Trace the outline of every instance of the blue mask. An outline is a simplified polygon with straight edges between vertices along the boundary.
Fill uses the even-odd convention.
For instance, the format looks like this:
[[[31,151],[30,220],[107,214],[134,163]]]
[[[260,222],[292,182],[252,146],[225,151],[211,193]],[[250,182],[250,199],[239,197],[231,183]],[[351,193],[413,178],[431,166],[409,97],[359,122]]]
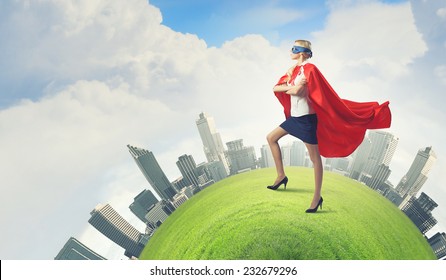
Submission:
[[[304,47],[298,46],[294,46],[291,48],[291,52],[295,54],[297,54],[301,52],[303,52],[309,54],[310,59],[312,56],[312,51],[309,49]]]

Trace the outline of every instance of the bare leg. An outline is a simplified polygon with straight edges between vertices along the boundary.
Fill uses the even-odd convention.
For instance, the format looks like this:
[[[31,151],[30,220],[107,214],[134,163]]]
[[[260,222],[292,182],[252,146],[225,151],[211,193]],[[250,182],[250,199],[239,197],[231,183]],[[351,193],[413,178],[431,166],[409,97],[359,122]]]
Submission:
[[[289,133],[282,128],[281,127],[277,127],[267,135],[267,140],[271,150],[275,164],[277,173],[277,177],[275,183],[274,181],[274,185],[275,185],[281,181],[286,176],[285,173],[282,160],[282,156],[280,147],[278,143],[279,140],[284,136],[288,134]]]
[[[309,144],[305,143],[306,146],[311,160],[313,164],[314,169],[315,189],[313,199],[310,208],[315,208],[319,201],[321,197],[321,192],[323,175],[323,171],[322,160],[319,152],[318,145]]]

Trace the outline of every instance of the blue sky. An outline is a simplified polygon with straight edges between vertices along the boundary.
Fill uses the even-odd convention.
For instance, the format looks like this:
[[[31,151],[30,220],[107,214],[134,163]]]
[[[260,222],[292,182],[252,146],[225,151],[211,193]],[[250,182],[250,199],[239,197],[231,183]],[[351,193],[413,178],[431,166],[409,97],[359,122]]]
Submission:
[[[310,33],[323,27],[331,5],[341,5],[345,2],[347,6],[355,1],[326,1],[321,0],[309,1],[277,0],[273,1],[269,0],[250,1],[246,0],[213,1],[197,0],[189,1],[163,0],[148,1],[159,8],[163,15],[163,24],[179,32],[196,34],[200,38],[204,39],[209,46],[220,47],[224,42],[250,33],[261,34],[273,44],[278,45],[281,41],[293,39],[297,36],[304,38],[309,37]],[[400,3],[406,1],[398,0],[380,1],[386,3]]]
[[[224,143],[242,138],[246,146],[254,146],[259,157],[259,148],[266,143],[265,135],[283,120],[282,109],[271,92],[272,85],[291,66],[289,47],[297,37],[312,40],[314,55],[312,59],[341,97],[357,101],[389,101],[393,116],[391,131],[400,139],[390,166],[392,183],[396,185],[408,169],[418,150],[431,145],[438,158],[422,190],[432,197],[440,206],[433,212],[439,223],[429,235],[446,230],[446,173],[445,124],[446,58],[446,1],[389,1],[367,0],[321,1],[174,1],[117,0],[43,1],[0,1],[0,69],[0,167],[2,171],[0,224],[4,230],[0,242],[0,259],[52,259],[71,235],[102,255],[114,259],[123,258],[123,252],[88,224],[89,213],[99,203],[108,203],[143,232],[145,226],[127,209],[133,198],[149,185],[138,169],[126,148],[128,144],[153,151],[168,178],[173,181],[181,175],[175,163],[180,155],[191,154],[197,163],[205,160],[195,121],[203,110],[213,116]],[[288,138],[282,144],[295,140]]]
[[[306,37],[315,28],[321,28],[324,23],[323,19],[328,14],[324,1],[317,1],[149,1],[162,10],[163,16],[163,23],[176,31],[195,34],[204,39],[209,46],[221,46],[224,42],[250,33],[261,34],[266,37],[273,43],[277,40],[291,37],[298,32],[300,36]]]

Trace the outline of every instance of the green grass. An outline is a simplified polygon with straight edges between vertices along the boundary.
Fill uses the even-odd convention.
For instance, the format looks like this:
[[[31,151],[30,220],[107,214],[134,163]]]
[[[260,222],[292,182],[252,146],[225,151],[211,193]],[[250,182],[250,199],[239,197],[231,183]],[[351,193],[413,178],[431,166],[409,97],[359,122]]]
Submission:
[[[410,220],[393,204],[366,186],[337,174],[325,172],[322,193],[324,198],[323,209],[315,214],[308,214],[304,211],[309,207],[313,193],[313,169],[291,167],[286,169],[289,182],[286,191],[282,187],[275,192],[265,188],[275,180],[275,171],[271,169],[260,169],[228,178],[213,185],[202,191],[178,208],[155,233],[142,253],[139,259],[173,259],[177,260],[220,259],[226,260],[243,259],[360,259],[373,259],[377,260],[392,259],[436,259],[426,240]]]

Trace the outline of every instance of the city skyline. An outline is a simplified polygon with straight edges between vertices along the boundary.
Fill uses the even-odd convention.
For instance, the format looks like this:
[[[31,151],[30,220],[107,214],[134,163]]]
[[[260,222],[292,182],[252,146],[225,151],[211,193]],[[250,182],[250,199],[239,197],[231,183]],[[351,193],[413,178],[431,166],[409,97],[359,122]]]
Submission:
[[[428,174],[436,160],[436,156],[431,147],[419,150],[406,174],[395,189],[387,179],[391,172],[389,167],[399,139],[389,132],[381,130],[370,130],[366,134],[362,143],[352,155],[345,158],[324,159],[324,169],[342,174],[365,184],[390,200],[404,212],[425,236],[438,222],[431,213],[438,205],[435,201],[423,192],[420,196],[416,197],[422,186],[428,180]],[[197,178],[198,168],[192,155],[184,154],[178,157],[177,166],[183,176],[178,178],[172,183],[182,181],[181,187],[171,188],[176,190],[175,196],[169,197],[165,196],[162,201],[157,201],[150,190],[144,190],[135,197],[133,202],[129,207],[132,211],[146,226],[145,235],[140,233],[129,224],[109,205],[99,205],[91,212],[92,218],[88,221],[110,239],[122,247],[126,248],[125,255],[130,258],[137,257],[150,237],[175,209],[202,189],[205,184],[199,184]],[[242,139],[225,142],[228,149],[220,151],[228,162],[231,172],[229,176],[259,168],[273,167],[268,159],[271,155],[265,152],[266,146],[261,146],[261,157],[256,159],[253,147],[244,147]],[[131,154],[142,174],[158,194],[163,193],[156,189],[159,185],[153,183],[157,178],[165,176],[163,171],[157,163],[156,157],[148,150],[127,145]],[[305,150],[305,146],[297,140],[290,145],[282,148],[282,154],[285,166],[299,166],[312,167]],[[121,221],[116,224],[132,229],[123,232],[134,232],[133,237],[124,238],[110,232],[109,224],[117,220]],[[210,180],[207,186],[215,182],[210,172],[204,172],[202,176],[206,178],[203,182]],[[209,153],[208,147],[209,143],[202,139],[204,154]],[[133,239],[131,250],[128,245],[124,246],[123,239]],[[131,208],[138,202],[146,207],[140,206],[138,212]],[[196,121],[201,137],[207,137],[200,129],[200,123]],[[216,163],[221,157],[217,158],[210,156],[211,163]],[[214,135],[219,135],[214,123],[212,129]],[[381,171],[384,166],[387,172],[382,179]],[[205,116],[213,121],[212,117],[206,115],[202,112],[199,119]],[[143,200],[152,201],[151,205],[143,204]],[[401,187],[401,182],[412,182]],[[206,163],[199,164],[206,168]],[[407,180],[407,177],[416,179]]]
[[[110,241],[85,222],[93,206],[100,202],[108,202],[124,217],[137,225],[141,223],[128,208],[134,197],[148,186],[147,180],[135,172],[135,162],[130,158],[125,144],[151,149],[169,181],[178,178],[180,173],[175,163],[181,154],[193,155],[197,164],[205,161],[195,122],[198,114],[205,110],[216,119],[220,134],[226,141],[242,139],[247,146],[254,146],[257,156],[267,134],[285,119],[271,88],[293,63],[289,58],[289,49],[295,39],[303,38],[312,41],[314,63],[342,98],[359,101],[389,101],[392,112],[392,132],[399,137],[398,147],[393,157],[388,180],[396,184],[407,172],[410,164],[419,149],[432,146],[439,158],[422,189],[440,205],[432,212],[440,223],[435,228],[445,232],[446,178],[446,133],[443,129],[446,113],[442,106],[446,83],[443,60],[446,24],[443,1],[327,1],[308,1],[299,6],[291,1],[259,1],[254,4],[243,1],[174,2],[134,0],[130,1],[106,0],[77,2],[63,1],[6,1],[2,2],[0,32],[7,39],[0,42],[1,66],[4,74],[0,79],[0,126],[3,133],[0,139],[2,180],[0,202],[3,208],[0,223],[6,229],[0,244],[2,259],[52,259],[71,235],[108,259],[117,258],[112,247],[100,245]],[[59,226],[65,217],[72,217],[69,223]],[[26,215],[27,223],[18,222]],[[388,173],[383,165],[382,174]],[[172,17],[172,10],[179,13]],[[50,243],[47,236],[54,236]]]

